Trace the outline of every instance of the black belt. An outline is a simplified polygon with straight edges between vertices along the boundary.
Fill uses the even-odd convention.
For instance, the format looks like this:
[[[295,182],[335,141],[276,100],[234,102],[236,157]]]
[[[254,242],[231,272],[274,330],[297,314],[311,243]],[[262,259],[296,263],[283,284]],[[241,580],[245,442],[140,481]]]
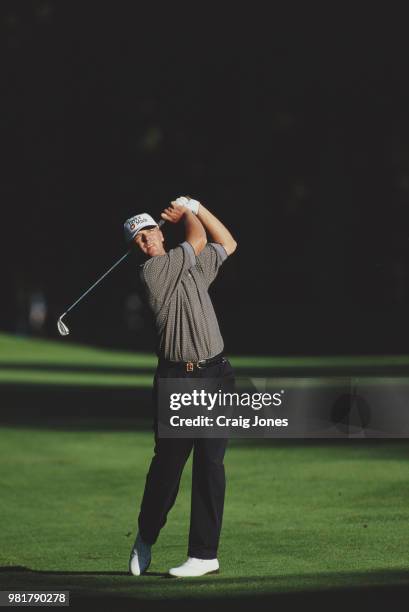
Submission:
[[[193,371],[195,366],[199,369],[205,368],[216,364],[225,362],[226,360],[222,353],[221,353],[213,357],[195,362],[196,361],[172,361],[159,357],[158,361],[159,365],[173,366],[182,365],[186,368],[186,371]]]

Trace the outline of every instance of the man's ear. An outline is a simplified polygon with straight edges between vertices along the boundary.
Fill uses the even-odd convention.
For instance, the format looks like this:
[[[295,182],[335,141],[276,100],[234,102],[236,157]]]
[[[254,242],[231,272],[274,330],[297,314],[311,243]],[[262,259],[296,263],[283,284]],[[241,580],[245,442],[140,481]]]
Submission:
[[[161,241],[164,242],[164,237],[162,232],[159,228],[159,232],[161,239]]]

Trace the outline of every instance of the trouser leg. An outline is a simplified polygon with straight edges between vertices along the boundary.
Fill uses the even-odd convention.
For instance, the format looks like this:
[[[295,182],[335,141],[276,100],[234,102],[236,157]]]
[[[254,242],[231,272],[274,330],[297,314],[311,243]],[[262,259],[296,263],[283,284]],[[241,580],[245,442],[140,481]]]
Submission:
[[[222,522],[225,492],[225,473],[223,461],[228,439],[214,438],[208,439],[196,439],[194,446],[192,480],[191,515],[189,538],[188,556],[204,559],[211,559],[216,558]]]
[[[194,446],[192,480],[191,518],[190,525],[188,556],[206,559],[216,559],[223,517],[226,482],[225,478],[224,457],[228,441],[228,438],[203,438],[195,440]],[[234,372],[229,362],[225,363],[202,372],[204,377],[214,379],[218,388],[222,388],[224,392],[235,392],[235,381]]]
[[[161,438],[156,440],[155,451],[146,479],[145,487],[138,520],[139,532],[144,541],[151,544],[155,544],[161,528],[165,525],[168,513],[174,504],[179,488],[180,481],[184,466],[192,449],[193,441],[189,439],[169,439]]]
[[[158,432],[158,410],[160,377],[158,370],[155,375],[152,395],[154,411],[154,423],[153,427],[155,443],[154,454],[146,478],[145,487],[138,519],[138,524],[140,535],[145,542],[152,544],[156,542],[160,531],[166,522],[168,514],[175,502],[179,488],[182,472],[191,451],[193,444],[193,439],[160,438]],[[165,377],[172,374],[165,371],[160,374]]]

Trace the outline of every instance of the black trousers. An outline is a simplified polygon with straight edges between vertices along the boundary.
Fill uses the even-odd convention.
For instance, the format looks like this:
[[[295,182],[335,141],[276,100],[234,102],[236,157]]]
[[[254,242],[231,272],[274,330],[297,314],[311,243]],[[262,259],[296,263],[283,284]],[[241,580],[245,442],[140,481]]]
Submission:
[[[154,426],[155,440],[154,455],[146,479],[145,487],[138,520],[139,531],[143,540],[151,544],[155,543],[161,529],[166,523],[168,513],[174,504],[179,488],[181,476],[186,462],[193,448],[193,457],[190,524],[188,550],[188,556],[205,559],[217,558],[217,553],[222,523],[225,493],[225,480],[224,457],[228,438],[162,438],[158,437],[157,422],[155,418]],[[161,378],[208,378],[223,379],[223,386],[233,391],[235,383],[233,370],[227,358],[225,362],[200,369],[194,368],[194,372],[187,372],[184,364],[158,365],[155,375],[153,393],[156,414],[158,398],[158,384]]]

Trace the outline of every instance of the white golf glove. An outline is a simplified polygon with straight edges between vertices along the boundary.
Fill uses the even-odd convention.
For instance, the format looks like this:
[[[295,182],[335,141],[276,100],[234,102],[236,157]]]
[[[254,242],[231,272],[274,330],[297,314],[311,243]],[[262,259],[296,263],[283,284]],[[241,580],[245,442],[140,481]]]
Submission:
[[[199,206],[200,202],[196,200],[184,196],[180,197],[179,197],[175,200],[177,204],[179,204],[187,208],[196,215],[198,214]]]

